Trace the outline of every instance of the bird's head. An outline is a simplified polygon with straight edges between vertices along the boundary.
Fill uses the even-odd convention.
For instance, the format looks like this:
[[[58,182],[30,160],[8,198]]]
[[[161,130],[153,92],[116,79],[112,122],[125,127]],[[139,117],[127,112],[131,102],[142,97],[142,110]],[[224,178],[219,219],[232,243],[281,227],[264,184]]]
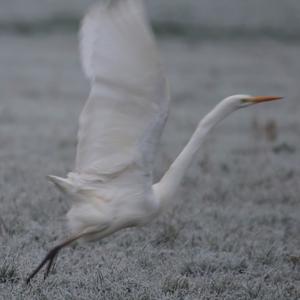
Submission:
[[[284,97],[274,96],[260,96],[242,95],[234,95],[227,98],[226,101],[229,105],[229,103],[237,109],[242,108],[243,108],[256,104],[278,100],[282,99]]]
[[[247,107],[252,105],[261,103],[266,102],[278,100],[282,99],[282,97],[274,96],[261,96],[241,95],[234,95],[225,99],[225,102],[229,104],[228,105],[232,106],[233,109],[238,109]]]

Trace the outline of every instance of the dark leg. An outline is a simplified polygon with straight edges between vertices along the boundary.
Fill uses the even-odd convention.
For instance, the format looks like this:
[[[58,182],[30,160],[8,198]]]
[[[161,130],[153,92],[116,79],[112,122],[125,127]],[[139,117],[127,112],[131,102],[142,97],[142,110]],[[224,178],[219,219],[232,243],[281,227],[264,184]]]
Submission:
[[[83,237],[93,236],[102,232],[105,233],[105,230],[109,228],[108,224],[103,224],[102,228],[98,228],[97,230],[84,232],[67,240],[51,249],[46,256],[34,271],[30,274],[26,280],[26,284],[29,284],[32,278],[41,270],[44,265],[48,263],[44,277],[45,278],[48,276],[55,259],[61,250],[65,247],[70,245],[77,240]]]
[[[26,284],[30,284],[29,283],[34,276],[39,272],[46,263],[48,263],[48,264],[44,277],[45,278],[48,276],[52,266],[55,258],[56,258],[60,251],[62,249],[67,246],[71,244],[82,236],[83,235],[79,235],[64,242],[56,246],[52,249],[50,250],[46,256],[34,271],[30,274],[26,280]]]

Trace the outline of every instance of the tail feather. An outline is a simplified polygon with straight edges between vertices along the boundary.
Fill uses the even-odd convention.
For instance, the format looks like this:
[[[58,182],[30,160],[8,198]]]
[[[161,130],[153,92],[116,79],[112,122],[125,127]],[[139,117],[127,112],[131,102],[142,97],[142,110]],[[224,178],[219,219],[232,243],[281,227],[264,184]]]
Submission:
[[[76,188],[75,187],[69,179],[59,177],[51,175],[48,175],[47,178],[52,182],[53,182],[58,189],[65,193],[72,194],[73,194],[76,192]]]

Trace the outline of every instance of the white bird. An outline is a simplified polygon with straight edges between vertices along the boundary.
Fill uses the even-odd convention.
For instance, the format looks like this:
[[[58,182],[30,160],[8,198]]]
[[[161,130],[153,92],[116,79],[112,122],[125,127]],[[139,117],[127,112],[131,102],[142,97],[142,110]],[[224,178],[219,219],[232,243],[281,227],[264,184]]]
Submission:
[[[99,4],[93,7],[84,18],[80,34],[80,42],[81,58],[84,71],[91,83],[90,95],[80,116],[76,164],[74,172],[68,174],[66,179],[53,176],[49,176],[56,186],[73,197],[73,202],[67,217],[72,236],[52,249],[41,263],[27,279],[27,283],[35,276],[44,265],[48,262],[45,278],[49,273],[54,259],[62,248],[78,240],[97,240],[124,228],[146,224],[153,219],[171,203],[175,193],[188,167],[194,159],[206,136],[217,124],[234,111],[258,103],[280,99],[280,97],[266,96],[254,97],[247,95],[237,95],[229,97],[220,102],[200,123],[186,146],[159,182],[153,185],[153,165],[158,143],[168,115],[170,99],[168,87],[153,36],[146,19],[142,0],[113,0],[108,4]]]

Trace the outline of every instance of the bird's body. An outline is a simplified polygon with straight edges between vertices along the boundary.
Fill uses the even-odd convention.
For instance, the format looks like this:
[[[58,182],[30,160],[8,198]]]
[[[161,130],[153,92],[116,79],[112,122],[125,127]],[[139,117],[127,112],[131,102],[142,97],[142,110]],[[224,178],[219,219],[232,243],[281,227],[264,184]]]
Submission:
[[[159,57],[154,40],[145,20],[144,11],[142,1],[131,0],[111,1],[109,5],[98,4],[89,11],[83,21],[80,33],[80,45],[82,65],[86,75],[91,83],[91,90],[90,95],[80,117],[75,171],[69,174],[67,179],[51,177],[59,185],[64,182],[66,192],[70,193],[75,200],[67,216],[71,231],[75,234],[82,232],[86,233],[85,238],[90,239],[88,232],[107,226],[106,231],[112,232],[124,227],[147,223],[159,210],[159,203],[153,192],[152,183],[153,162],[158,142],[167,118],[170,99],[166,80],[163,73]],[[104,235],[105,230],[98,235]]]
[[[29,277],[27,283],[48,262],[47,275],[50,270],[53,260],[61,249],[77,240],[93,240],[102,238],[124,228],[148,223],[171,203],[175,193],[184,175],[208,133],[229,114],[236,110],[256,103],[279,99],[279,97],[252,97],[248,95],[236,95],[225,99],[200,122],[190,141],[160,181],[153,185],[153,166],[158,144],[168,115],[170,99],[167,81],[164,76],[155,42],[146,20],[142,0],[113,0],[107,5],[99,4],[91,9],[83,20],[80,36],[81,59],[84,71],[91,84],[90,95],[80,116],[77,151],[75,169],[65,178],[48,176],[59,188],[72,196],[73,202],[67,217],[71,232],[71,237],[51,250],[42,262]]]
[[[73,199],[72,207],[67,215],[69,226],[73,234],[82,233],[87,233],[83,238],[87,240],[93,240],[116,231],[123,228],[145,224],[152,219],[159,212],[160,206],[157,197],[154,195],[152,187],[149,183],[149,176],[142,173],[139,166],[132,164],[119,172],[115,173],[108,177],[99,179],[95,177],[94,179],[83,174],[78,174],[70,173],[68,179],[72,184],[70,193]],[[135,182],[128,181],[128,175],[135,179]],[[94,233],[99,231],[99,235]]]

